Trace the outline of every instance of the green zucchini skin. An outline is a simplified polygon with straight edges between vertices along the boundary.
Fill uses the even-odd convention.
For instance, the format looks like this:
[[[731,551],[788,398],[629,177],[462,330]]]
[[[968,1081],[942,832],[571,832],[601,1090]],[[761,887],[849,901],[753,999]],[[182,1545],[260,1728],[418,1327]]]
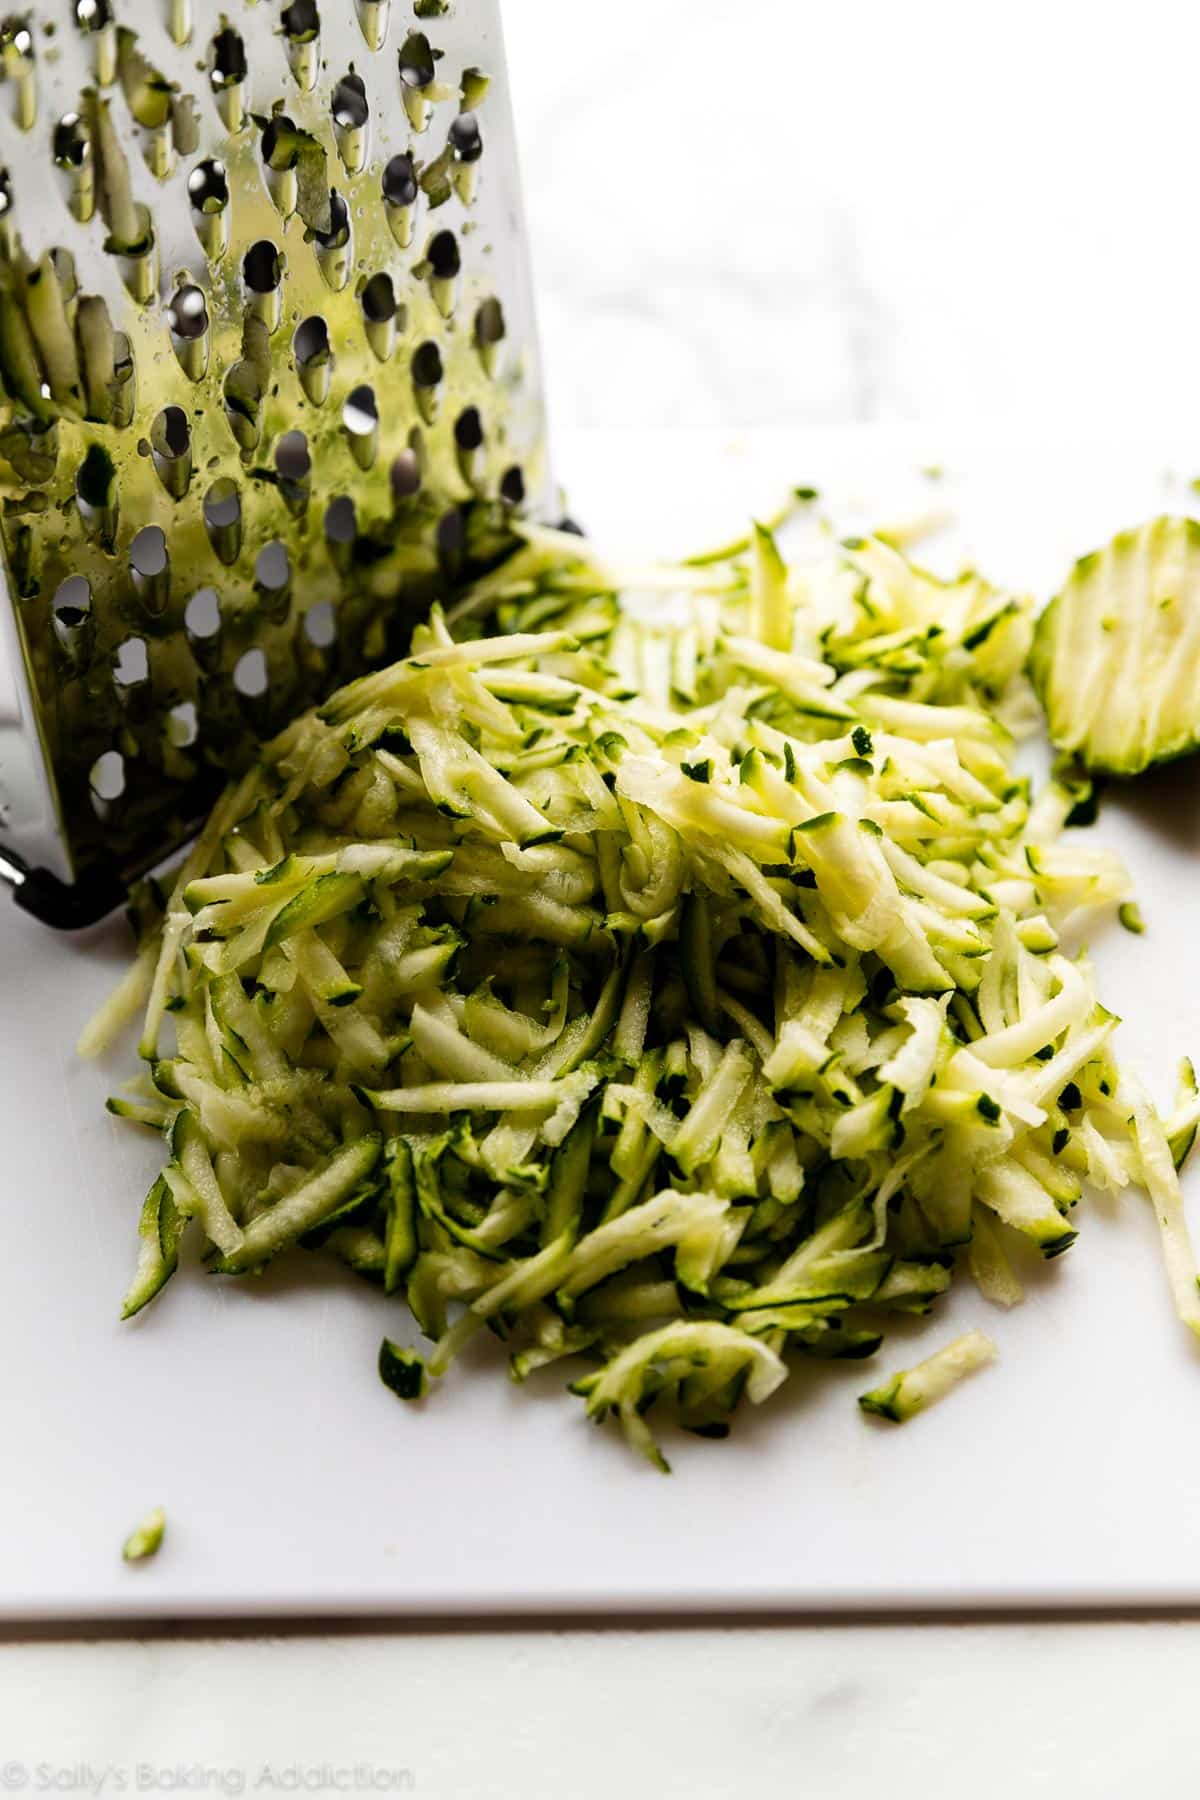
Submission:
[[[1125,778],[1193,753],[1200,745],[1200,520],[1163,516],[1114,537],[1106,546],[1082,558],[1036,623],[1029,673],[1044,709],[1052,742],[1095,774]]]

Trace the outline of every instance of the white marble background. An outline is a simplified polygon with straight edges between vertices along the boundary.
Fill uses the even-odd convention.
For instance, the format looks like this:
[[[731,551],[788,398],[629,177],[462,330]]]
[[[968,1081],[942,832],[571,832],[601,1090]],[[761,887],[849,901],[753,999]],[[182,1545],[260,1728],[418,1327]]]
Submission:
[[[1133,420],[1189,421],[1200,395],[1197,284],[1200,14],[1176,0],[1009,0],[1001,8],[944,0],[658,0],[584,6],[580,0],[505,0],[506,20],[554,418],[560,425],[763,424],[912,419],[1039,424],[1048,417],[1114,433]]]
[[[558,427],[818,424],[887,419],[1042,432],[1066,423],[1105,435],[1188,429],[1200,390],[1196,318],[1199,18],[1178,0],[1010,0],[998,9],[967,0],[607,0],[505,0],[554,421]],[[741,1631],[436,1639],[409,1635],[273,1641],[8,1645],[0,1653],[0,1787],[90,1791],[111,1766],[129,1791],[175,1791],[199,1764],[216,1796],[262,1787],[261,1765],[345,1761],[412,1768],[419,1794],[736,1794],[753,1778],[846,1794],[1056,1795],[1075,1800],[1120,1800],[1141,1780],[1167,1796],[1195,1794],[1200,1765],[1193,1722],[1198,1656],[1195,1622]],[[167,1776],[139,1782],[141,1760]]]

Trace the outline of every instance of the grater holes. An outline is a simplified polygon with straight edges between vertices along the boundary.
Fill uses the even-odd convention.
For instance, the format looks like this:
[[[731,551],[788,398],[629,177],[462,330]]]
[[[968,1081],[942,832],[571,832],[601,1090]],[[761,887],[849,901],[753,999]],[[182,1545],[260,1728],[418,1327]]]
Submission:
[[[175,749],[189,749],[198,741],[199,729],[197,710],[194,702],[189,700],[180,703],[168,710],[165,721],[167,742]]]
[[[291,0],[281,13],[280,21],[283,34],[289,38],[306,39],[316,36],[320,30],[320,15],[315,0]]]
[[[347,172],[351,174],[360,172],[366,164],[368,152],[369,106],[364,81],[352,68],[334,87],[331,102],[331,116],[338,153]]]
[[[394,320],[397,308],[394,284],[391,277],[384,271],[371,277],[364,286],[361,297],[361,307],[368,323],[384,324]]]
[[[300,323],[294,335],[293,344],[294,353],[298,363],[306,366],[329,357],[331,350],[327,322],[319,315],[311,315]]]
[[[76,0],[74,11],[78,27],[85,32],[99,32],[113,23],[113,15],[109,0]]]
[[[219,597],[215,588],[207,587],[196,591],[188,601],[184,614],[184,622],[186,633],[195,646],[209,643],[219,635],[222,624]]]
[[[448,511],[439,521],[436,534],[438,553],[444,564],[453,569],[460,563],[466,546],[466,511],[459,506]]]
[[[397,503],[412,498],[420,491],[423,480],[422,461],[417,449],[410,445],[396,456],[391,465],[390,476],[393,497]]]
[[[299,430],[290,430],[279,439],[275,449],[275,462],[277,471],[282,480],[290,482],[302,482],[311,475],[312,462],[305,433]]]
[[[475,315],[474,330],[474,341],[482,364],[489,377],[494,377],[498,370],[503,345],[507,335],[507,326],[502,303],[496,297],[489,297],[482,302]]]
[[[212,260],[219,260],[228,249],[230,224],[228,174],[224,163],[216,157],[203,160],[194,167],[188,177],[187,186],[193,226],[206,256]]]
[[[441,53],[433,49],[424,33],[412,32],[406,39],[398,54],[401,99],[411,127],[416,132],[423,132],[427,128],[438,91],[435,86],[436,63]]]
[[[243,257],[242,278],[249,314],[262,320],[271,334],[277,329],[282,313],[282,289],[285,263],[282,253],[271,240],[261,239],[251,245]]]
[[[111,749],[102,753],[91,765],[88,778],[91,804],[96,817],[102,821],[107,818],[125,793],[126,785],[125,759],[118,750]]]
[[[419,181],[415,164],[411,154],[400,153],[390,159],[383,171],[381,183],[387,221],[399,248],[406,249],[412,244],[416,203],[419,191]]]
[[[433,281],[452,282],[461,272],[461,254],[457,238],[452,230],[441,230],[432,237],[426,250],[426,257]]]
[[[391,0],[354,0],[360,29],[368,46],[373,52],[381,49],[386,39],[390,18]]]
[[[315,649],[324,650],[333,646],[337,633],[336,611],[331,601],[319,601],[309,608],[303,619],[303,633],[309,644]]]
[[[226,22],[211,40],[208,62],[210,86],[221,118],[229,132],[239,131],[245,119],[244,90],[248,69],[244,42],[238,32]]]
[[[90,585],[86,577],[77,574],[68,577],[58,585],[52,605],[52,623],[56,640],[72,662],[82,657],[90,646],[94,625],[94,615]]]
[[[344,195],[332,187],[329,193],[329,210],[330,222],[328,230],[314,230],[309,233],[315,248],[319,268],[328,286],[335,291],[339,291],[346,286],[350,276],[352,257],[352,231],[349,207]]]
[[[75,631],[90,617],[92,609],[91,590],[86,577],[77,574],[68,577],[62,581],[56,591],[53,603],[53,613],[56,625],[67,631]]]
[[[209,360],[210,322],[205,294],[196,284],[187,282],[177,288],[166,308],[167,325],[173,349],[181,367],[191,380],[198,381],[206,374]]]
[[[421,32],[411,32],[401,47],[398,56],[399,77],[406,88],[417,91],[433,85],[436,74],[436,55],[427,36]]]
[[[226,23],[215,35],[210,45],[210,84],[216,92],[243,84],[247,77],[248,69],[244,43],[239,33]]]
[[[412,361],[413,382],[419,387],[429,389],[435,388],[442,382],[444,372],[439,346],[432,340],[426,340],[415,350]]]
[[[192,446],[190,425],[187,414],[177,405],[168,405],[158,413],[151,428],[150,445],[154,468],[165,491],[174,499],[181,499],[186,492],[192,475]]]
[[[12,16],[0,21],[0,63],[5,83],[11,83],[14,90],[12,112],[13,120],[22,131],[32,130],[37,118],[37,95],[34,40],[28,17]]]
[[[526,484],[523,469],[518,465],[513,465],[505,471],[500,480],[499,491],[501,499],[510,506],[519,507],[524,504],[526,497]]]
[[[374,460],[377,447],[379,418],[378,405],[374,389],[364,384],[354,388],[348,396],[343,407],[343,424],[354,459],[362,469],[369,468]]]
[[[463,112],[458,115],[451,125],[448,135],[448,142],[456,160],[461,163],[469,165],[479,161],[483,153],[482,137],[477,118],[472,112]]]
[[[419,189],[415,165],[412,156],[406,153],[401,153],[392,157],[385,166],[382,176],[382,191],[385,202],[392,207],[410,207],[415,204]]]
[[[280,15],[281,29],[291,72],[301,90],[307,93],[314,86],[319,68],[321,20],[315,0],[291,0]]]
[[[481,416],[477,407],[471,406],[464,410],[455,421],[454,430],[455,440],[459,449],[465,452],[475,451],[481,448],[484,440],[484,434]]]
[[[62,115],[54,128],[52,140],[52,154],[56,167],[75,176],[92,160],[92,146],[90,134],[80,114],[76,112],[69,112]]]
[[[293,337],[293,357],[297,374],[306,395],[313,405],[320,407],[328,396],[334,362],[326,320],[319,315],[312,315],[300,322]]]
[[[187,186],[190,203],[194,210],[206,214],[223,212],[228,205],[230,196],[226,166],[219,157],[205,159],[196,165],[188,177]]]
[[[460,474],[468,485],[474,487],[479,480],[483,459],[483,450],[485,437],[482,419],[478,407],[469,406],[460,413],[454,423],[454,434],[456,457]]]
[[[202,508],[204,523],[214,553],[223,564],[230,565],[235,562],[240,552],[242,533],[242,510],[240,492],[235,481],[229,477],[221,477],[212,483],[205,495]]]
[[[198,286],[189,283],[179,286],[168,305],[167,318],[171,332],[182,339],[193,340],[203,337],[209,329],[209,318],[204,293]]]
[[[444,378],[444,369],[440,351],[435,341],[426,339],[414,352],[411,368],[415,399],[422,417],[427,425],[433,424],[439,411],[441,385]]]
[[[133,538],[129,552],[129,569],[134,591],[148,612],[157,616],[165,610],[170,592],[170,564],[165,535],[159,526],[144,526]]]
[[[95,212],[95,156],[92,150],[92,134],[78,112],[66,112],[55,127],[49,146],[67,198],[68,212],[85,226]]]
[[[365,282],[359,296],[365,334],[372,351],[380,361],[386,361],[393,351],[398,330],[403,329],[406,321],[405,309],[398,304],[392,277],[385,272],[378,272]]]
[[[77,511],[87,537],[98,539],[104,548],[111,550],[115,540],[119,509],[119,500],[115,466],[109,453],[99,442],[91,442],[76,471],[74,487]]]
[[[302,518],[306,511],[311,491],[312,460],[306,435],[302,430],[294,429],[282,434],[275,447],[275,464],[279,490],[285,504],[294,517]]]
[[[262,649],[256,647],[248,650],[238,659],[233,671],[233,684],[238,694],[247,699],[257,699],[266,693],[269,683],[269,673],[266,657]]]
[[[279,249],[271,240],[260,239],[250,246],[243,259],[242,272],[244,285],[248,293],[256,297],[263,297],[275,294],[283,280],[283,260]]]
[[[255,564],[255,591],[260,607],[267,617],[278,623],[286,616],[290,602],[292,571],[287,549],[280,540],[272,540],[260,551]]]
[[[147,646],[144,639],[133,636],[124,640],[117,648],[113,661],[112,676],[113,684],[120,694],[125,694],[149,681],[149,662]]]
[[[335,129],[344,130],[360,130],[368,123],[369,111],[364,82],[358,74],[352,71],[336,84],[332,94],[331,109]]]
[[[343,573],[351,566],[357,535],[357,519],[354,501],[348,496],[338,496],[328,504],[324,517],[324,531],[327,550],[335,567]]]

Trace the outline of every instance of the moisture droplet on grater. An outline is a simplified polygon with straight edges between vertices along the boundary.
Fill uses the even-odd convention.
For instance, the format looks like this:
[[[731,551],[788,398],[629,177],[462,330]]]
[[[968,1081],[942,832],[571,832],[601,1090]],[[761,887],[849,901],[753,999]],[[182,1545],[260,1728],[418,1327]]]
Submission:
[[[523,474],[535,512],[550,496],[540,444],[540,397],[521,248],[511,234],[520,210],[502,80],[490,89],[485,69],[497,69],[497,0],[462,0],[446,12],[363,0],[287,0],[203,9],[190,0],[144,0],[121,10],[104,0],[30,0],[37,115],[32,137],[14,119],[15,81],[0,82],[0,259],[18,270],[15,325],[0,332],[0,526],[11,591],[44,603],[23,608],[19,622],[28,673],[79,863],[112,849],[124,860],[162,852],[164,824],[193,816],[222,770],[243,767],[257,737],[374,656],[405,647],[405,618],[500,556]],[[110,747],[123,756],[127,789],[96,821],[89,771]],[[123,688],[112,680],[116,647],[134,635],[147,645],[149,675]],[[270,676],[260,693],[242,694],[233,670],[255,648]],[[259,557],[274,545],[287,557],[286,583],[258,581]],[[55,597],[76,574],[89,586],[87,612]],[[196,735],[182,735],[173,709],[194,705]],[[41,24],[59,25],[47,57]]]

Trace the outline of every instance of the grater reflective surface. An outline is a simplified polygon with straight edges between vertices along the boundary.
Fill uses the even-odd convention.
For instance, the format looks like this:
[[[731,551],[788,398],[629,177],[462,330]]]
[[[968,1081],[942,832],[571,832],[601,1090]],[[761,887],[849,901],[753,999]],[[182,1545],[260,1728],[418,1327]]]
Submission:
[[[253,756],[256,743],[339,681],[402,650],[413,618],[431,601],[505,553],[513,512],[548,504],[541,389],[497,0],[264,0],[221,8],[200,0],[40,0],[0,21],[0,524],[24,701],[35,719],[41,755],[0,743],[0,824],[24,846],[37,836],[38,791],[58,835],[58,873],[83,880],[100,867],[137,871],[184,838],[215,786]]]

